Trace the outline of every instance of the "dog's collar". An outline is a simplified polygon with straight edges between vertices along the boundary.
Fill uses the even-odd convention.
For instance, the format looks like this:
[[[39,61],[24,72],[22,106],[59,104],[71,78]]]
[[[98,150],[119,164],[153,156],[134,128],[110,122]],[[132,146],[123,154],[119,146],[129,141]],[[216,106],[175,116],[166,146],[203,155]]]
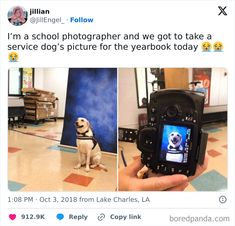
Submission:
[[[176,148],[171,145],[168,145],[168,152],[172,152],[171,151],[182,153],[183,149],[181,148],[180,147],[180,146]],[[181,149],[182,149],[182,150],[181,151]]]
[[[89,130],[88,130],[83,133],[81,133],[77,131],[77,137],[80,136],[88,136],[85,134],[89,132]]]
[[[185,153],[181,151],[176,149],[171,149],[167,151],[167,153],[174,154],[181,154]]]

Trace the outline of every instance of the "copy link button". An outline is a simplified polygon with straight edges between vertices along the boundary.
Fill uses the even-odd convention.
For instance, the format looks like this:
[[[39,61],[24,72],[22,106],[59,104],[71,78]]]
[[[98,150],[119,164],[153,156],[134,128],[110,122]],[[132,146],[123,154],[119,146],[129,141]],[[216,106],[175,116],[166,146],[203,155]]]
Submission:
[[[223,204],[227,202],[227,200],[226,196],[220,196],[219,198],[219,202]]]
[[[134,220],[141,220],[142,218],[141,214],[111,214],[110,217],[111,220],[115,220],[121,222],[121,221]]]
[[[97,219],[99,220],[97,221],[103,221],[105,218],[105,214],[104,213],[100,213],[102,214],[98,215]]]

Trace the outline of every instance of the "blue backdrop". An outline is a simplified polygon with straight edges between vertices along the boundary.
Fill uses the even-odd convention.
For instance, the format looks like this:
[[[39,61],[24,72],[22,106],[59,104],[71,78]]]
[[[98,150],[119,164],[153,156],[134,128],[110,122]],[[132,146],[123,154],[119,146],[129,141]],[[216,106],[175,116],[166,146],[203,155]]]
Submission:
[[[76,133],[75,122],[78,117],[84,117],[88,119],[92,126],[93,130],[102,150],[104,151],[116,153],[117,151],[117,69],[111,68],[91,68],[87,69],[81,68],[74,68],[69,70],[65,114],[63,131],[61,140],[61,144],[65,145],[76,146]]]

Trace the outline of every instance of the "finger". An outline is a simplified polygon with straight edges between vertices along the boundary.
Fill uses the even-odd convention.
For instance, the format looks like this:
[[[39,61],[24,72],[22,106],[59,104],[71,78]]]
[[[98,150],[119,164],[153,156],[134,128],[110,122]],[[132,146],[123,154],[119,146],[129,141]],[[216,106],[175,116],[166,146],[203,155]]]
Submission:
[[[173,187],[180,185],[187,182],[188,180],[188,178],[184,175],[179,174],[175,174],[175,175],[166,176],[158,177],[154,177],[146,179],[141,180],[140,183],[140,189],[146,191],[155,191],[153,190],[159,191],[166,190]]]
[[[137,159],[131,163],[131,164],[126,167],[126,173],[131,177],[137,177],[137,175],[138,171],[142,169],[144,166],[142,163],[140,158]]]
[[[168,189],[165,191],[184,191],[186,187],[187,187],[189,183],[187,182],[186,182],[182,184]]]

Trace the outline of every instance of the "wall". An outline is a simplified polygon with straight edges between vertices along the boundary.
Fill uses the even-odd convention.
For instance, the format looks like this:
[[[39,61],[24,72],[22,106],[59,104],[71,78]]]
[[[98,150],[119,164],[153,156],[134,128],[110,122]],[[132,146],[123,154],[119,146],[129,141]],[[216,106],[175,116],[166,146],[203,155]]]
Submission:
[[[188,68],[165,68],[164,71],[165,83],[165,87],[166,89],[171,88],[177,88],[184,89],[188,89],[189,85],[189,75]]]
[[[210,99],[210,107],[208,108],[212,107],[217,106],[217,107],[227,105],[228,93],[227,95],[228,79],[228,75],[224,73],[226,73],[226,69],[224,68],[212,68],[211,75],[211,80]],[[193,78],[192,72],[192,68],[190,68],[189,71],[189,81],[192,81],[192,76]]]
[[[228,94],[227,93],[228,79],[228,75],[225,74],[226,70],[223,68],[212,68],[212,74],[211,85],[211,89],[210,106],[228,105],[227,104],[227,98]]]
[[[211,80],[210,99],[210,106],[204,108],[204,113],[211,113],[227,111],[227,103],[228,95],[227,91],[228,83],[228,75],[224,74],[227,73],[227,72],[225,68],[212,68],[211,75]],[[192,72],[192,68],[190,68],[189,71],[189,81],[192,81],[193,74]]]
[[[42,68],[35,68],[34,71],[34,87],[40,89],[44,89],[44,87],[42,86],[44,86],[43,82],[44,84],[44,69]]]
[[[35,88],[42,89],[50,91],[55,92],[55,94],[59,99],[59,103],[58,116],[60,117],[64,117],[65,109],[65,104],[66,94],[68,75],[68,68],[36,68],[35,71],[35,80],[34,84]]]
[[[121,68],[123,69],[119,69],[119,120],[119,127],[132,128],[137,129],[138,127],[138,115],[142,113],[146,113],[147,111],[146,109],[142,109],[142,108],[138,109],[137,104],[136,84],[135,79],[135,73],[134,68]]]
[[[135,73],[134,68],[124,68],[119,70],[119,127],[132,128],[138,128],[138,114],[142,113],[146,113],[146,109],[138,109],[137,104],[136,84],[135,79]],[[224,74],[226,70],[222,68],[212,68],[211,94],[210,107],[205,107],[205,113],[218,112],[227,110],[227,78]],[[188,68],[189,76],[189,82],[192,81],[192,68]]]

